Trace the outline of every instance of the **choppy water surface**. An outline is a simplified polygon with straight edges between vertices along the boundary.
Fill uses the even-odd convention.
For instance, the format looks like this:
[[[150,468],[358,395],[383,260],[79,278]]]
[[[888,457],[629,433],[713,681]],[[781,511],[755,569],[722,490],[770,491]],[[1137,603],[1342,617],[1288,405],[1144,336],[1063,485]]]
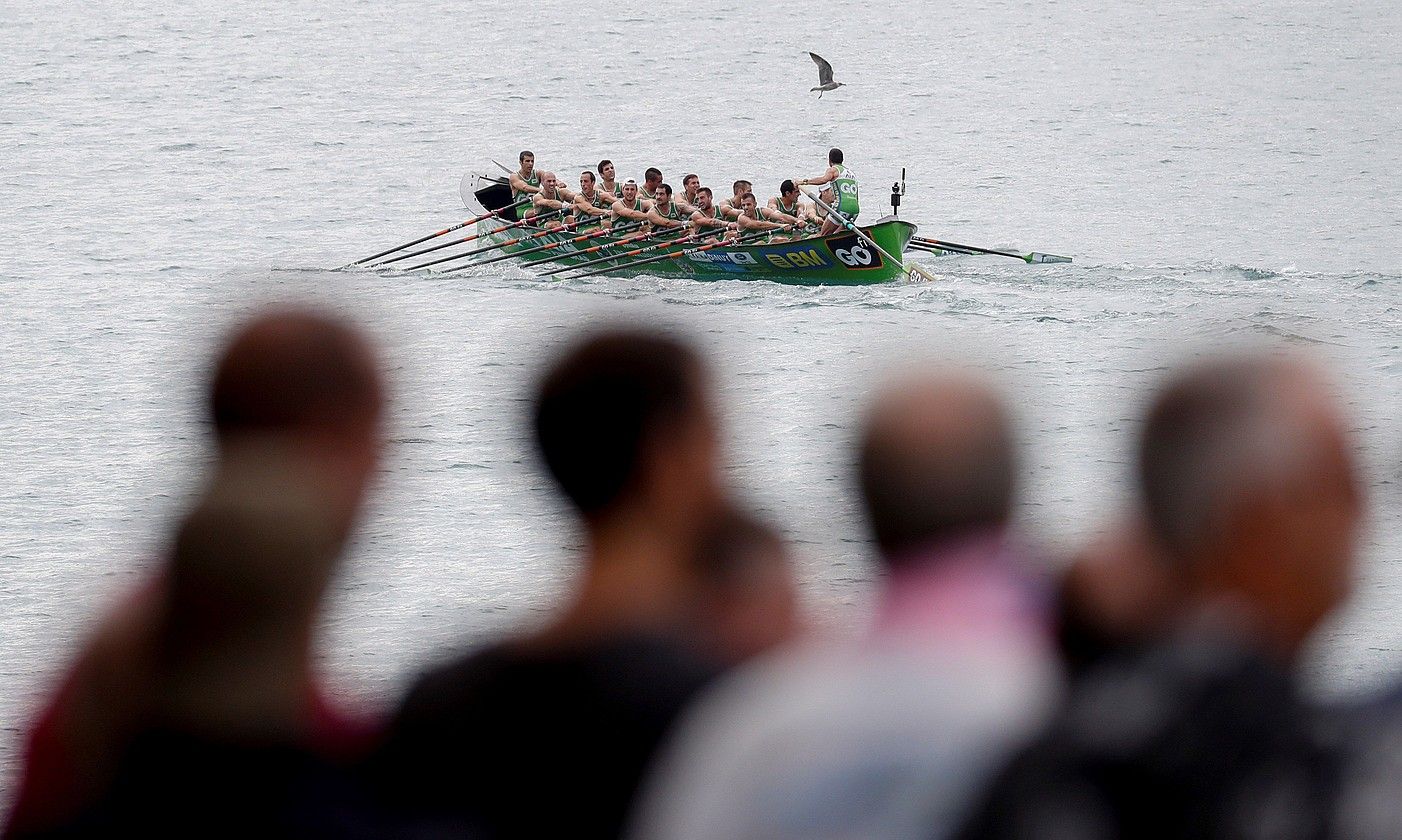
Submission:
[[[31,4],[3,3],[0,58],[0,458],[0,790],[12,776],[18,730],[101,605],[140,577],[205,459],[198,386],[214,336],[254,299],[310,295],[335,300],[373,327],[385,347],[397,392],[385,478],[327,619],[326,665],[334,680],[373,700],[390,698],[403,678],[435,653],[528,616],[565,583],[576,535],[531,463],[519,416],[539,359],[582,325],[603,317],[659,319],[687,329],[714,352],[729,419],[733,482],[786,527],[801,553],[809,596],[821,604],[862,604],[872,576],[847,474],[852,423],[875,372],[892,362],[951,350],[988,357],[1018,401],[1029,446],[1025,522],[1057,546],[1094,532],[1121,504],[1141,389],[1180,353],[1178,341],[1278,339],[1315,349],[1341,371],[1361,440],[1374,502],[1357,599],[1324,636],[1316,669],[1325,685],[1344,690],[1383,680],[1402,650],[1398,399],[1402,125],[1402,13],[1393,1],[1196,4],[969,2],[875,8],[825,2],[695,3],[642,13],[547,0],[517,3]],[[530,146],[543,166],[571,174],[607,155],[629,176],[656,164],[672,179],[693,169],[711,186],[816,174],[835,143],[862,177],[869,214],[902,166],[910,172],[903,216],[950,240],[1074,254],[1076,265],[1032,267],[994,257],[930,260],[940,283],[847,289],[655,280],[543,282],[506,266],[434,278],[318,271],[462,219],[458,177]],[[807,93],[815,75],[802,49],[825,53],[848,86],[817,101]]]

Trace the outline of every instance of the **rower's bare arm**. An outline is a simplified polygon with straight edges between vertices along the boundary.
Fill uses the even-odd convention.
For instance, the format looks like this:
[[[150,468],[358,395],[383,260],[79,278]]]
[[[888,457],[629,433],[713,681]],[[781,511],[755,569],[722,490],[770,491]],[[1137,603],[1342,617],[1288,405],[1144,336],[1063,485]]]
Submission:
[[[799,224],[799,220],[793,216],[772,208],[764,208],[760,212],[762,218],[777,222],[786,225],[791,225],[795,226]]]
[[[611,209],[613,214],[617,217],[637,221],[645,221],[647,218],[647,213],[629,208],[620,200],[613,204]]]
[[[781,227],[782,225],[765,220],[742,215],[737,220],[739,229],[754,231],[766,231]]]
[[[796,182],[797,186],[810,185],[820,186],[828,184],[837,178],[838,172],[836,166],[830,166],[821,178],[811,179],[802,179]]]
[[[671,219],[662,215],[654,208],[647,213],[647,219],[656,227],[670,228],[684,225],[683,221],[676,219]]]
[[[516,173],[510,175],[509,180],[511,187],[518,192],[535,194],[540,192],[540,187],[529,184]]]
[[[714,217],[709,217],[704,215],[699,211],[694,211],[690,217],[690,221],[697,227],[723,227],[727,225],[726,220],[720,216]]]
[[[581,195],[577,194],[574,201],[574,210],[596,217],[609,214],[609,209],[598,207],[589,202]]]

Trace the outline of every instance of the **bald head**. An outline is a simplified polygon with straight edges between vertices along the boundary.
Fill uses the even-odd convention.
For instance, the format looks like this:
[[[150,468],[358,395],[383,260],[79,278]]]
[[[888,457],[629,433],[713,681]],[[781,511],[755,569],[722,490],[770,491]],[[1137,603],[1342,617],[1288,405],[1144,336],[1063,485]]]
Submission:
[[[383,389],[372,350],[356,330],[333,317],[310,310],[275,310],[259,316],[236,331],[217,364],[210,395],[212,417],[220,441],[248,433],[330,432],[368,430],[375,425],[383,404]]]
[[[1002,527],[1009,517],[1015,484],[1016,456],[1011,424],[1000,400],[988,385],[971,377],[952,374],[926,375],[900,381],[880,395],[869,417],[860,450],[859,477],[873,533],[887,562],[899,562],[902,556],[942,540],[987,528]]]

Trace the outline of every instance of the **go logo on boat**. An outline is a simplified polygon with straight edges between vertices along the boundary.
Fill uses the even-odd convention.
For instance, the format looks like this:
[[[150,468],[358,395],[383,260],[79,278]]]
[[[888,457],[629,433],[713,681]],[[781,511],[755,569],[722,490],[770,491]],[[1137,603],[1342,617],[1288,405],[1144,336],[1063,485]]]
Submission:
[[[882,267],[884,263],[880,254],[855,235],[827,240],[825,244],[832,251],[833,255],[842,265],[856,269],[872,269]]]

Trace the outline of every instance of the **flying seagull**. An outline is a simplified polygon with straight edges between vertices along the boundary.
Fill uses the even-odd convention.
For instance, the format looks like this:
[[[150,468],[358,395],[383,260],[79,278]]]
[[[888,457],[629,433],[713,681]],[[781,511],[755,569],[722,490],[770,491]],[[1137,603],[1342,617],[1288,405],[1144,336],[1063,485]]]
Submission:
[[[818,91],[820,99],[823,92],[830,91],[843,86],[843,82],[834,82],[832,65],[816,53],[809,52],[807,53],[818,67],[819,85],[812,88],[809,92]]]

